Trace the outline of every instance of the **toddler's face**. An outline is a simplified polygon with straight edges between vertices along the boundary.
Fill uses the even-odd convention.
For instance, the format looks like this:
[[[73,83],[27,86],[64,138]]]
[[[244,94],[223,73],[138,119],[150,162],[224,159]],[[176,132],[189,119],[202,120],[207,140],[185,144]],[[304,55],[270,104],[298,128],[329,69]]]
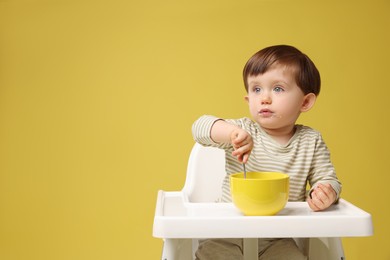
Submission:
[[[309,94],[305,96],[296,83],[293,72],[289,67],[278,65],[263,74],[255,76],[248,77],[248,94],[245,98],[248,102],[250,112],[254,120],[264,128],[276,130],[294,126],[296,121],[304,107],[306,98]]]

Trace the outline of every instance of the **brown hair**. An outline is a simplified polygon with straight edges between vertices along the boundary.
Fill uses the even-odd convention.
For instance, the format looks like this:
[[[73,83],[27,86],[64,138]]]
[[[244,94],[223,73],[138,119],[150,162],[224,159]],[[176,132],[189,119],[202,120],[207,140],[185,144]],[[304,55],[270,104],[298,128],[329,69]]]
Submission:
[[[254,54],[247,62],[244,68],[243,73],[244,82],[246,91],[248,92],[248,76],[256,76],[264,73],[276,65],[283,65],[292,69],[295,76],[296,82],[305,95],[309,93],[313,93],[317,96],[319,95],[321,82],[319,72],[314,64],[309,57],[294,47],[286,45],[278,45],[272,46],[263,49]]]

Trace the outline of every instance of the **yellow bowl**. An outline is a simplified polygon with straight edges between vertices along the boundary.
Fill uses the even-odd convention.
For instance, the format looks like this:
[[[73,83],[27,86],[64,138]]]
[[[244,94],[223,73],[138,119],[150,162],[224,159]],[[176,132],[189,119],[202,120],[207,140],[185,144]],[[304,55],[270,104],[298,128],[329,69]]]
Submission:
[[[243,173],[238,173],[230,175],[231,194],[233,203],[240,211],[249,216],[270,215],[274,215],[282,209],[284,208],[288,200],[289,192],[289,177],[287,174],[276,172],[248,172],[245,179]]]

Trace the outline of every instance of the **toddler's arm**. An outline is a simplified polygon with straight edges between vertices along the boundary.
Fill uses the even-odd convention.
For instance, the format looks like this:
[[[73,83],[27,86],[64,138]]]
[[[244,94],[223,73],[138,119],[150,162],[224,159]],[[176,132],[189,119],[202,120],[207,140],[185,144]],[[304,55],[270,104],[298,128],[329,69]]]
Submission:
[[[315,142],[315,148],[313,156],[313,161],[310,174],[309,173],[308,180],[311,187],[310,195],[307,201],[309,205],[312,210],[317,211],[323,210],[327,208],[336,202],[340,196],[342,186],[336,175],[334,167],[330,159],[330,153],[327,147],[320,134],[319,135]]]
[[[232,123],[216,117],[208,115],[204,115],[197,119],[194,123],[192,127],[192,133],[195,141],[203,145],[210,146],[218,147],[225,150],[233,150],[232,155],[238,158],[239,162],[247,162],[252,149],[253,149],[253,142],[252,138],[249,133],[242,128],[237,124]]]
[[[229,143],[233,146],[234,150],[232,153],[233,156],[236,156],[239,161],[246,163],[253,148],[253,141],[251,135],[246,131],[238,126],[229,123],[223,120],[216,120],[212,126],[210,134],[213,141],[217,143]]]

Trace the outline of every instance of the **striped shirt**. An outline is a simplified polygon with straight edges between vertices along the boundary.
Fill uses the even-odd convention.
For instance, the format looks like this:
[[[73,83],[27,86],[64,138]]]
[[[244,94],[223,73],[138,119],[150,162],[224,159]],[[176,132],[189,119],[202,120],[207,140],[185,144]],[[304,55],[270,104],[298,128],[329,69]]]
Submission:
[[[283,172],[290,176],[290,184],[289,201],[304,201],[306,198],[306,186],[308,181],[312,189],[319,183],[330,183],[337,194],[337,199],[341,191],[341,184],[337,178],[333,164],[331,163],[329,151],[319,132],[309,127],[301,125],[296,125],[296,129],[293,136],[286,145],[282,145],[273,140],[259,125],[248,118],[242,118],[240,119],[225,119],[226,122],[239,126],[248,132],[252,137],[254,146],[246,166],[247,171]],[[231,202],[230,191],[230,182],[229,175],[238,172],[242,172],[242,165],[235,157],[231,155],[233,148],[230,143],[215,143],[211,138],[210,133],[214,122],[221,119],[213,116],[205,115],[196,120],[192,127],[193,136],[195,141],[205,146],[211,146],[220,148],[225,150],[226,166],[225,166],[227,175],[224,179],[222,187],[222,197],[219,201],[226,202]]]

